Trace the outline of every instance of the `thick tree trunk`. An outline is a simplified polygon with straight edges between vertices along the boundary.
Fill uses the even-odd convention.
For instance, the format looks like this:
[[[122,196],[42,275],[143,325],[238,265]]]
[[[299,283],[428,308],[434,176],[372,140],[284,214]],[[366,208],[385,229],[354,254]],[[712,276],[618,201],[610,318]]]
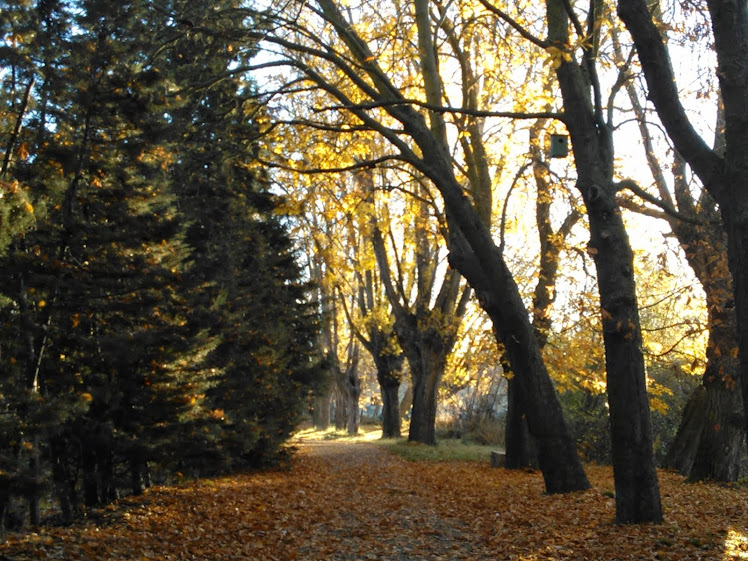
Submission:
[[[606,356],[607,389],[610,412],[612,450],[616,492],[616,519],[620,523],[659,522],[662,518],[659,488],[652,447],[652,436],[644,361],[641,349],[641,337],[633,269],[633,255],[621,216],[610,187],[604,189],[593,183],[581,188],[588,211],[591,237],[588,247],[596,264]]]
[[[691,481],[698,481],[708,479],[732,483],[738,479],[741,447],[744,435],[740,414],[736,412],[736,406],[740,406],[741,396],[737,389],[728,389],[719,383],[713,383],[709,386],[700,386],[691,397],[684,411],[683,418],[676,440],[667,458],[668,466],[677,469]]]
[[[380,388],[382,400],[382,438],[399,438],[401,434],[401,419],[398,395],[402,377],[401,371],[404,358],[403,353],[393,354],[388,351],[388,347],[383,346],[383,350],[374,358],[377,370],[377,378]]]
[[[401,438],[401,420],[398,397],[400,383],[398,380],[397,384],[380,384],[381,395],[383,404],[382,411],[382,438]]]
[[[133,495],[139,495],[143,493],[145,489],[150,486],[150,478],[145,450],[140,446],[136,446],[130,451],[129,458],[129,463],[131,487],[131,491]]]
[[[322,395],[314,397],[314,406],[312,412],[312,420],[314,427],[320,430],[325,430],[331,425],[331,407],[333,396],[333,392],[330,388]]]
[[[441,353],[434,353],[422,348],[420,354],[420,360],[410,361],[413,384],[413,405],[408,440],[412,442],[419,442],[424,444],[433,445],[437,444],[435,425],[438,397],[438,388],[443,374],[446,357]]]
[[[735,299],[735,311],[737,317],[740,353],[739,376],[742,393],[744,411],[748,400],[748,225],[748,193],[745,193],[745,182],[748,175],[748,169],[744,169],[745,173],[740,180],[733,178],[735,182],[731,187],[731,197],[725,202],[719,202],[727,232],[730,269],[732,274]],[[748,432],[748,415],[743,413],[744,430]],[[726,209],[724,204],[733,205]]]
[[[652,447],[652,439],[644,360],[641,349],[641,334],[635,286],[632,251],[616,198],[617,186],[613,184],[614,154],[610,125],[604,121],[604,112],[592,54],[588,52],[579,64],[572,55],[560,60],[556,72],[562,94],[567,127],[571,137],[578,178],[576,186],[585,203],[590,229],[588,248],[596,267],[606,359],[607,389],[610,414],[613,465],[616,493],[616,521],[622,523],[660,522],[662,518],[659,488]],[[564,52],[567,48],[570,22],[567,8],[562,0],[546,0],[548,28],[548,39]]]
[[[517,384],[513,377],[508,380],[508,405],[505,435],[506,469],[538,468],[536,445],[528,425],[523,403],[517,391]]]
[[[91,442],[82,442],[81,461],[81,465],[83,485],[83,496],[84,502],[87,507],[93,507],[98,505],[99,501],[99,488],[96,470],[96,455]]]
[[[346,428],[347,412],[348,403],[344,391],[336,384],[335,393],[335,411],[334,418],[336,430],[343,430]]]
[[[41,525],[41,512],[40,508],[42,475],[41,473],[40,442],[38,435],[34,436],[33,448],[30,463],[30,470],[32,483],[28,497],[30,524],[35,527]]]
[[[731,290],[715,290],[712,283],[702,281],[707,297],[711,328],[707,348],[707,365],[701,386],[697,388],[684,409],[680,427],[666,459],[666,465],[677,470],[692,481],[708,479],[725,482],[732,482],[738,479],[744,432],[742,420],[743,412],[743,403],[740,380],[738,376],[738,361],[734,351],[737,346],[737,332],[733,310],[724,308],[729,299],[714,297],[719,294],[731,296]]]

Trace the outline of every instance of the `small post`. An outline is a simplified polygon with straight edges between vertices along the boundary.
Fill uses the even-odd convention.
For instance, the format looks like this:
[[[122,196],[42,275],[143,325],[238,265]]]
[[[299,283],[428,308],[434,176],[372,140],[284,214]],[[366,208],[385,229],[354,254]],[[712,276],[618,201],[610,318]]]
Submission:
[[[506,456],[505,452],[497,451],[491,451],[491,467],[498,468],[505,467],[506,463]]]

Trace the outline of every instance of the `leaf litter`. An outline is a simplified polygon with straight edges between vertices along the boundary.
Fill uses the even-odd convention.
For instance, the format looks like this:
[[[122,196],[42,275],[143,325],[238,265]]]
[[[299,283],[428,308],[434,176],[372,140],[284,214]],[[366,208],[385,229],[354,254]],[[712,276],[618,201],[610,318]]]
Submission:
[[[6,536],[0,555],[11,560],[105,560],[204,561],[255,560],[259,561],[328,560],[334,561],[499,560],[748,560],[748,492],[743,486],[708,483],[686,484],[680,474],[659,472],[665,523],[616,526],[612,473],[610,467],[586,466],[592,490],[560,495],[544,495],[541,473],[491,468],[487,462],[408,462],[368,442],[302,442],[289,471],[271,471],[196,481],[179,487],[154,487],[142,496],[125,498],[72,527],[44,527],[33,533]]]

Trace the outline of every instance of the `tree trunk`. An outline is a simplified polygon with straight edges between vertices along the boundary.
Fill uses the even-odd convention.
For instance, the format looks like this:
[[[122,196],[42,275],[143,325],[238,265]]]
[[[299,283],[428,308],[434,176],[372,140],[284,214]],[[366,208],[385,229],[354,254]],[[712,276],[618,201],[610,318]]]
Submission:
[[[336,383],[335,392],[335,412],[334,417],[336,430],[343,430],[346,428],[347,410],[348,403],[344,391]]]
[[[653,457],[652,436],[643,356],[641,352],[641,337],[633,275],[633,258],[622,222],[618,228],[609,228],[610,222],[620,222],[620,213],[611,221],[604,220],[608,215],[597,216],[594,211],[588,211],[590,216],[591,234],[590,247],[599,249],[595,256],[597,268],[606,356],[607,388],[610,413],[612,451],[616,492],[616,520],[620,523],[661,522],[662,516],[658,480]],[[620,243],[612,243],[612,238]]]
[[[737,480],[739,473],[741,445],[744,435],[739,409],[741,398],[738,389],[728,389],[721,383],[700,386],[695,390],[684,410],[682,420],[675,441],[666,458],[666,465],[677,470],[691,481],[710,480],[733,482]]]
[[[150,475],[149,475],[145,449],[139,445],[135,445],[129,454],[129,463],[131,486],[131,492],[135,495],[139,495],[143,493],[145,488],[150,487]]]
[[[433,445],[437,444],[435,425],[438,396],[438,389],[444,370],[445,356],[429,356],[425,349],[421,349],[421,360],[415,368],[410,361],[413,384],[413,405],[408,440],[412,442],[419,442],[424,444]]]
[[[360,382],[357,374],[354,368],[347,378],[347,412],[346,427],[349,435],[355,435],[359,433],[360,417],[359,400],[361,393]]]
[[[98,505],[99,501],[99,487],[96,472],[96,455],[91,442],[83,442],[81,453],[81,466],[83,482],[83,494],[84,504],[88,507],[93,507]]]
[[[522,401],[518,395],[516,382],[513,377],[508,380],[507,391],[507,398],[508,404],[505,437],[506,462],[504,466],[508,469],[537,468],[538,464],[537,459],[537,449],[533,438],[530,432]]]
[[[315,428],[321,430],[327,429],[331,423],[331,406],[334,393],[332,389],[325,391],[324,395],[316,396],[314,400],[314,405],[312,413],[312,420]]]
[[[711,328],[707,348],[707,365],[701,386],[697,388],[684,409],[679,429],[666,459],[666,465],[677,470],[692,481],[707,479],[725,482],[735,482],[738,477],[744,431],[742,424],[743,406],[740,381],[738,377],[738,361],[733,350],[737,347],[735,320],[733,310],[725,308],[725,299],[715,298],[715,294],[724,293],[713,289],[712,283],[702,282],[707,296]]]
[[[732,273],[735,298],[735,311],[737,316],[740,354],[739,377],[742,390],[743,408],[748,402],[748,235],[748,194],[738,195],[739,190],[745,191],[745,180],[748,175],[748,168],[742,179],[733,183],[733,200],[725,203],[737,203],[731,208],[725,209],[722,201],[720,207],[722,211],[727,231],[730,268]],[[743,412],[744,430],[748,432],[748,416]]]
[[[33,447],[31,455],[30,463],[31,485],[28,497],[30,522],[33,527],[38,527],[41,523],[41,513],[40,508],[42,473],[41,475],[40,441],[38,435],[35,435],[33,441]]]
[[[381,384],[380,387],[383,405],[382,412],[382,438],[401,438],[401,420],[398,397],[400,384],[398,381],[397,385],[393,384],[391,385]]]
[[[54,486],[61,512],[63,524],[67,525],[73,523],[75,505],[70,478],[66,465],[65,448],[64,443],[59,437],[50,439],[50,449]]]
[[[607,388],[610,416],[613,465],[616,493],[616,522],[621,523],[661,522],[662,514],[652,443],[651,426],[633,266],[633,253],[616,198],[617,188],[613,181],[614,153],[611,127],[605,120],[593,51],[585,52],[581,63],[566,51],[569,40],[569,13],[562,0],[546,0],[548,28],[548,40],[568,56],[559,61],[556,72],[562,94],[566,125],[570,133],[578,178],[576,186],[584,201],[589,220],[590,236],[588,251],[596,265],[606,360]]]

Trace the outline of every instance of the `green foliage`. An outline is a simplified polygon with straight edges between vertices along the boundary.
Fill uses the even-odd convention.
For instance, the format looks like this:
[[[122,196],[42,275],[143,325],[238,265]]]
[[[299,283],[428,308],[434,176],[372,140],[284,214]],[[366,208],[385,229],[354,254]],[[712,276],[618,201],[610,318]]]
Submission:
[[[308,390],[318,374],[314,359],[317,322],[275,199],[267,193],[268,182],[254,160],[256,137],[250,113],[262,111],[251,99],[251,84],[227,76],[227,70],[248,54],[233,46],[236,20],[218,17],[214,6],[166,2],[121,4],[91,0],[71,5],[53,2],[38,5],[3,3],[2,36],[16,37],[26,56],[0,49],[1,76],[13,81],[0,95],[2,107],[16,108],[25,84],[31,84],[29,110],[3,113],[2,139],[20,123],[14,146],[24,148],[3,170],[0,204],[0,265],[5,274],[0,296],[1,424],[0,511],[7,511],[21,495],[29,501],[33,518],[42,493],[55,493],[64,519],[74,516],[79,499],[90,506],[106,502],[125,489],[139,493],[156,469],[163,476],[178,470],[197,474],[268,463],[291,431]],[[205,31],[191,31],[197,22]]]
[[[700,382],[698,377],[683,374],[679,365],[674,363],[666,367],[650,368],[648,373],[651,385],[656,388],[667,388],[669,391],[658,391],[656,395],[650,395],[650,409],[655,460],[660,465],[663,461],[678,429],[682,411],[691,393]],[[580,454],[585,460],[605,464],[611,462],[611,449],[608,411],[605,393],[596,393],[581,387],[575,390],[568,390],[560,393],[560,399],[568,420],[571,432],[575,436]]]

